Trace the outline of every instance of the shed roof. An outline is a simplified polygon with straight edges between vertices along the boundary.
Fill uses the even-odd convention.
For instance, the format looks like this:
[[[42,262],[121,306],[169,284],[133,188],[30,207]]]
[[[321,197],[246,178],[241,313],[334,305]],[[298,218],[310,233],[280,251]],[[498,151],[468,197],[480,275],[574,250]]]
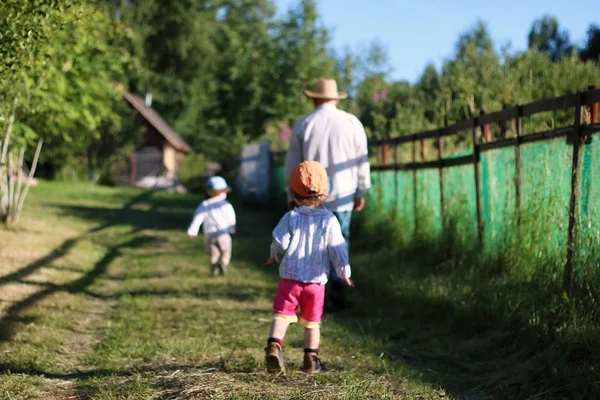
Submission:
[[[140,97],[133,94],[125,90],[122,90],[127,101],[143,116],[145,120],[153,126],[159,133],[163,135],[168,142],[176,149],[183,152],[190,152],[191,148],[183,138],[177,134],[155,110],[150,107],[146,107],[144,100]]]

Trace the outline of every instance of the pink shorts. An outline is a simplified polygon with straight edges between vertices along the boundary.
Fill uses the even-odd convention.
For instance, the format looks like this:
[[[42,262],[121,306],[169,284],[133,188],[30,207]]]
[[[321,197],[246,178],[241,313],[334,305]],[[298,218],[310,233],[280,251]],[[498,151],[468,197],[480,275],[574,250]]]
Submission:
[[[298,322],[306,328],[318,328],[322,319],[325,293],[325,286],[318,283],[305,283],[298,281],[282,278],[280,278],[276,297],[273,306],[273,315],[275,320],[283,320],[290,323]],[[300,321],[296,316],[298,308],[300,306]]]

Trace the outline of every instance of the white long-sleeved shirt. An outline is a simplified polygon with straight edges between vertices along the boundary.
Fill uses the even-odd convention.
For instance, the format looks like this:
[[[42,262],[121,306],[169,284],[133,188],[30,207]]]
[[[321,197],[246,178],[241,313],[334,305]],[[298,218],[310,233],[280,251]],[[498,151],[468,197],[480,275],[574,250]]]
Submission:
[[[203,225],[203,234],[208,237],[217,237],[223,234],[228,234],[234,231],[236,226],[236,216],[232,205],[226,199],[226,193],[206,200],[197,207],[192,221],[187,230],[188,235],[197,236],[201,225]]]
[[[318,161],[325,167],[328,175],[328,194],[332,201],[326,204],[327,208],[334,211],[352,211],[355,198],[362,198],[371,186],[370,171],[366,133],[360,121],[353,115],[338,109],[333,104],[322,104],[311,113],[301,118],[294,126],[285,163],[285,175],[288,179],[294,167],[302,161]],[[288,200],[292,201],[288,186]]]
[[[273,240],[271,246],[271,256],[280,263],[279,272],[281,277],[307,283],[311,282],[326,284],[328,280],[331,262],[334,266],[337,274],[340,278],[350,278],[351,274],[347,246],[341,232],[340,224],[331,211],[324,208],[315,209],[307,207],[300,207],[285,214],[273,231]]]

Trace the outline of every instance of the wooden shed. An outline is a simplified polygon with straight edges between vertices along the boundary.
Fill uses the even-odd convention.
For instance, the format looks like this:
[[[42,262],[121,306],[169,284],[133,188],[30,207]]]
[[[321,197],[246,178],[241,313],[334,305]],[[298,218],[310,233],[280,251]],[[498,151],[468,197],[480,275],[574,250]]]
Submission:
[[[121,171],[120,183],[134,184],[143,178],[150,176],[158,176],[165,175],[171,177],[176,177],[180,166],[184,159],[186,153],[191,151],[190,147],[166,122],[151,106],[151,101],[145,100],[140,97],[123,90],[125,99],[140,115],[144,128],[143,139],[141,144],[131,156],[129,165]]]

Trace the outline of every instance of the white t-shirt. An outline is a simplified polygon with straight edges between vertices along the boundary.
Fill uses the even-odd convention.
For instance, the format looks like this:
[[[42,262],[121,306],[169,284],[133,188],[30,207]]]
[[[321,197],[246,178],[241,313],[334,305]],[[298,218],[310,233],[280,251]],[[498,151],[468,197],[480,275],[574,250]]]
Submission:
[[[319,161],[325,168],[328,175],[328,195],[333,201],[326,204],[327,208],[334,211],[352,211],[355,198],[362,198],[371,186],[370,169],[368,157],[367,137],[363,126],[359,120],[353,115],[338,109],[333,104],[322,104],[311,113],[301,118],[294,126],[285,164],[285,175],[288,180],[294,167],[302,161]],[[288,198],[291,202],[291,195],[288,184]]]
[[[197,207],[192,221],[187,230],[188,235],[197,236],[201,225],[203,225],[203,234],[212,237],[217,237],[223,234],[229,234],[235,230],[236,222],[236,216],[232,205],[226,199],[226,194],[222,194],[204,201]]]

